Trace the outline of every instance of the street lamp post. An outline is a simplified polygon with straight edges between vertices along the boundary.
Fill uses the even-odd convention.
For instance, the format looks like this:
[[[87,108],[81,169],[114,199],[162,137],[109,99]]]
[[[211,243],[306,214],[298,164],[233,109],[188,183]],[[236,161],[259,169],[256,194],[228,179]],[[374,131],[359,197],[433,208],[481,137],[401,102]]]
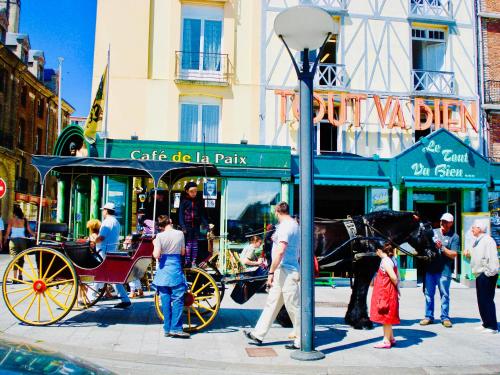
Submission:
[[[300,211],[301,248],[300,253],[301,296],[300,300],[301,332],[301,349],[292,353],[291,358],[304,361],[324,359],[324,354],[315,350],[314,339],[314,272],[313,261],[314,241],[313,237],[314,219],[313,145],[313,110],[312,106],[313,92],[313,81],[322,48],[334,30],[334,23],[332,18],[327,12],[320,8],[312,6],[296,6],[287,9],[277,15],[274,24],[275,32],[284,44],[292,60],[299,81],[300,97],[299,167],[300,171],[299,201]],[[297,62],[290,48],[303,53],[302,67]],[[309,51],[320,48],[320,52],[316,57],[314,62],[309,62]]]

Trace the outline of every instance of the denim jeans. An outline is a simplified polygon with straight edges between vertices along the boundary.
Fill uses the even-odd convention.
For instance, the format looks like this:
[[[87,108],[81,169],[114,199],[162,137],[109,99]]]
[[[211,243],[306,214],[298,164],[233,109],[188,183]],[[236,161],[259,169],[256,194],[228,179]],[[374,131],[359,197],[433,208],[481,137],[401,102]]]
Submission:
[[[159,292],[162,306],[162,310],[164,317],[164,333],[178,333],[183,331],[182,326],[182,316],[184,304],[184,294],[186,290],[186,285],[183,283],[173,287],[163,286],[159,288]]]
[[[427,319],[434,320],[434,297],[437,285],[440,293],[441,303],[441,321],[449,319],[449,292],[451,281],[451,276],[444,276],[440,273],[426,273],[425,278],[425,286],[424,290],[426,305],[426,309],[425,316]]]

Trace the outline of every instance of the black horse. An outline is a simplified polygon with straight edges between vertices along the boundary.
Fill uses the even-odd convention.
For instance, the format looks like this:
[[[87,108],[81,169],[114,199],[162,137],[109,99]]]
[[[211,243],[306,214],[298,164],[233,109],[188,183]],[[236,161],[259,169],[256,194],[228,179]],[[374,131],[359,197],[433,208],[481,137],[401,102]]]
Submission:
[[[380,260],[375,253],[377,248],[389,240],[395,247],[407,242],[416,250],[416,254],[411,254],[423,259],[430,259],[437,253],[432,239],[433,233],[430,223],[423,223],[416,213],[385,210],[341,220],[315,221],[315,252],[321,271],[333,272],[348,271],[353,277],[352,292],[345,319],[346,323],[357,329],[368,329],[374,327],[369,318],[367,308],[367,295],[370,283],[379,266]]]
[[[314,253],[318,260],[320,271],[333,272],[348,272],[353,280],[351,297],[345,317],[346,323],[357,329],[371,329],[373,325],[368,316],[367,301],[367,295],[370,283],[380,264],[380,260],[375,253],[377,248],[389,240],[396,247],[405,243],[410,244],[415,250],[417,254],[410,254],[422,259],[430,259],[437,253],[432,239],[433,235],[432,226],[428,223],[422,222],[416,213],[385,210],[339,220],[315,220],[315,246]],[[278,323],[288,326],[291,324],[285,310],[283,308],[278,317]]]

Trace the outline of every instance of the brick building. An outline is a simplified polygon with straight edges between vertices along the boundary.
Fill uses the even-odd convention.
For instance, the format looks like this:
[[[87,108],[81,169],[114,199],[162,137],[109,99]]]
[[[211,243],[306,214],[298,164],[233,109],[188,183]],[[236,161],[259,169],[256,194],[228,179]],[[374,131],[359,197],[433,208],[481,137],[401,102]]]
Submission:
[[[478,41],[480,56],[480,76],[482,85],[483,101],[482,106],[484,117],[489,133],[489,156],[496,161],[500,161],[500,1],[496,0],[480,0],[478,3],[479,7],[478,12],[478,22],[479,30]]]
[[[40,190],[38,173],[31,166],[31,154],[51,154],[57,137],[57,109],[58,99],[57,94],[44,84],[44,67],[45,61],[43,51],[31,49],[28,36],[17,32],[20,1],[9,0],[9,5],[0,3],[4,8],[0,10],[0,31],[1,35],[0,48],[0,177],[4,179],[7,185],[7,194],[0,201],[0,215],[5,219],[11,216],[13,203],[19,203],[30,220],[35,220],[37,216]],[[47,181],[44,205],[49,208],[56,200],[56,180],[52,177]],[[69,116],[74,110],[68,103],[63,101],[63,126],[69,123]],[[50,215],[50,210],[45,210],[47,220]]]

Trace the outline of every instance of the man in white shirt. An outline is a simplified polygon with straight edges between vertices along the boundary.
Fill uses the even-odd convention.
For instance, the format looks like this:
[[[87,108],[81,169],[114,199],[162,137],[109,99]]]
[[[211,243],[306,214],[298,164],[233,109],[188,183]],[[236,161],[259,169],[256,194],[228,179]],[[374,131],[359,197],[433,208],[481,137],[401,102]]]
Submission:
[[[115,216],[115,204],[111,202],[108,202],[101,208],[103,217],[103,219],[98,236],[96,240],[96,248],[99,255],[104,259],[107,253],[118,250],[120,231],[120,225]],[[113,307],[118,308],[127,308],[131,306],[131,303],[126,290],[122,284],[113,284],[112,285],[121,301]],[[100,284],[95,290],[103,287]]]
[[[299,265],[298,260],[299,256],[300,234],[299,225],[289,214],[289,205],[285,202],[281,202],[276,206],[275,211],[279,224],[273,236],[272,263],[269,269],[267,284],[270,288],[265,307],[259,319],[253,332],[244,331],[245,336],[254,343],[261,344],[284,303],[292,322],[296,340],[292,343],[285,345],[287,349],[300,349],[300,339],[297,333],[300,327],[299,304]]]
[[[471,257],[471,268],[476,278],[476,291],[479,310],[482,321],[482,327],[477,327],[485,333],[498,333],[498,326],[494,299],[499,269],[499,262],[496,242],[490,235],[486,234],[487,228],[486,222],[481,220],[475,220],[472,226],[471,230],[475,240],[472,249],[468,249],[464,252],[466,257]]]

